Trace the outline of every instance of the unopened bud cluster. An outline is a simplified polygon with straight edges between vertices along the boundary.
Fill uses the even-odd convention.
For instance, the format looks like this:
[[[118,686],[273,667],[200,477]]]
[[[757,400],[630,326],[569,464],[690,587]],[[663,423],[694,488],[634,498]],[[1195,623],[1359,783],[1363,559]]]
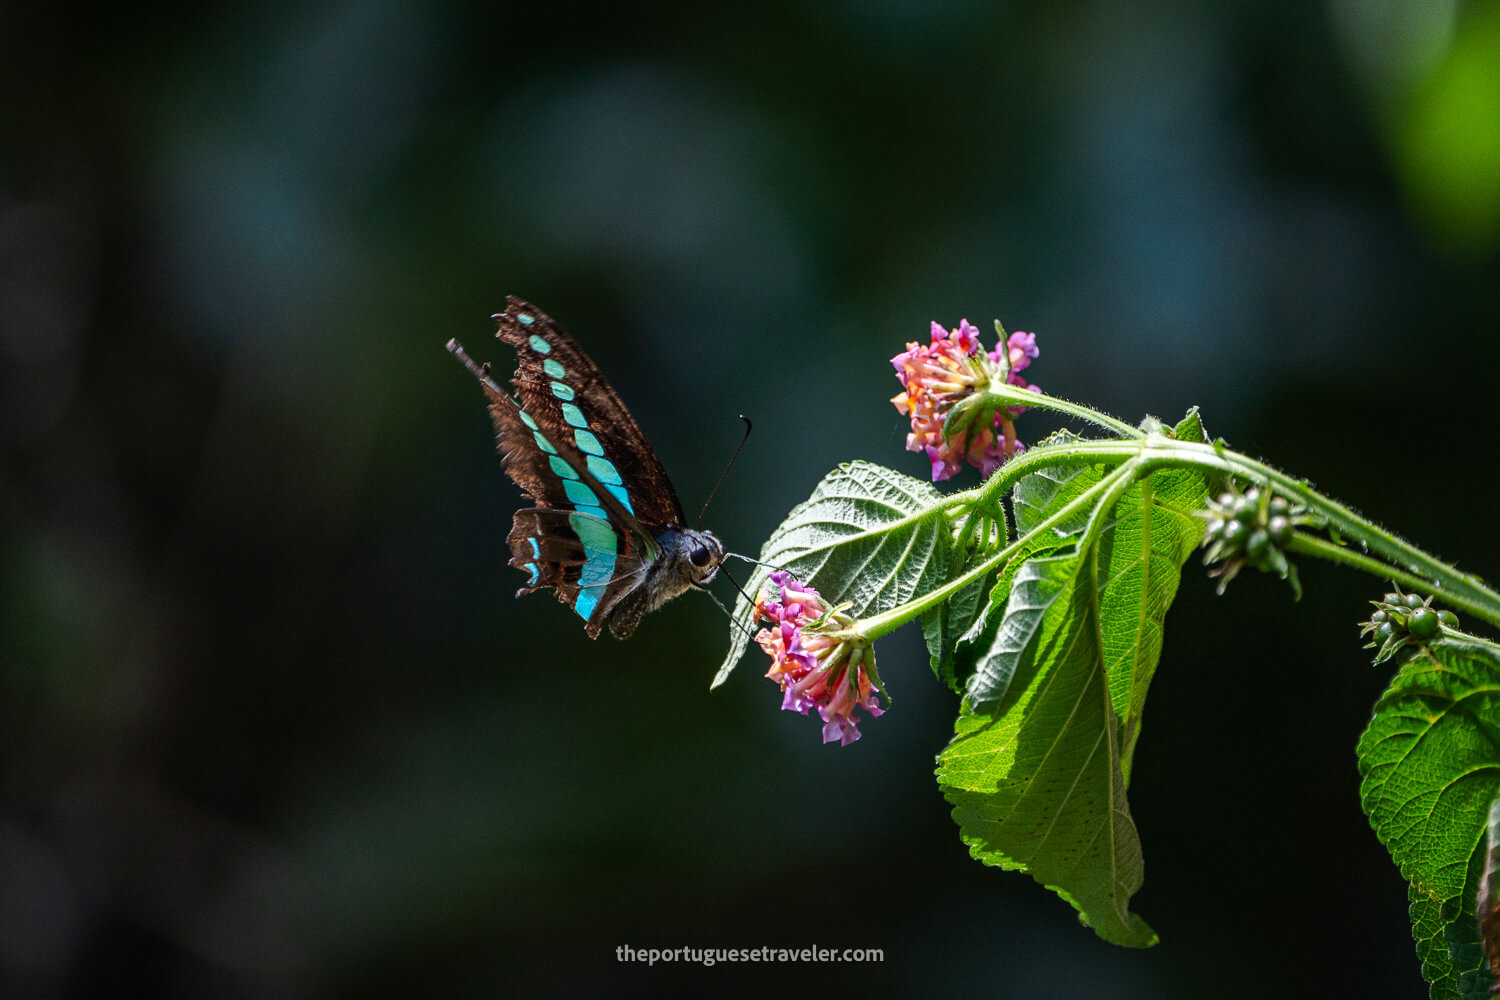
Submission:
[[[1389,659],[1405,645],[1423,643],[1436,637],[1443,628],[1457,630],[1460,621],[1452,611],[1431,608],[1431,597],[1424,599],[1416,594],[1404,594],[1397,590],[1383,595],[1382,599],[1371,602],[1376,609],[1362,626],[1360,636],[1371,639],[1364,648],[1378,649],[1373,663],[1377,665]]]
[[[1242,493],[1233,488],[1208,501],[1207,508],[1196,513],[1207,522],[1205,564],[1220,564],[1210,575],[1219,577],[1218,591],[1221,595],[1228,584],[1246,564],[1261,571],[1274,572],[1284,579],[1295,574],[1284,553],[1284,547],[1291,540],[1295,527],[1300,521],[1300,511],[1292,507],[1285,498],[1273,495],[1263,496],[1258,488],[1253,487]]]

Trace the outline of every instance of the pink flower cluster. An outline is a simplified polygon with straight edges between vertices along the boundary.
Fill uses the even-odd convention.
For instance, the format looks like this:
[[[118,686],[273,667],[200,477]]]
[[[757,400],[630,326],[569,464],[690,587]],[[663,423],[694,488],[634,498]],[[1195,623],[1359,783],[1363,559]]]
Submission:
[[[930,346],[909,342],[907,351],[891,359],[904,390],[891,399],[899,412],[910,417],[912,429],[907,438],[907,450],[925,452],[931,464],[933,482],[950,478],[966,462],[979,468],[984,478],[1024,448],[1016,437],[1013,421],[1026,407],[999,407],[979,415],[964,430],[944,438],[943,427],[953,407],[1006,372],[1010,384],[1038,390],[1019,374],[1039,355],[1034,334],[1022,332],[1011,333],[1005,346],[985,353],[976,328],[965,319],[952,332],[933,322]]]
[[[873,650],[820,631],[807,630],[808,625],[826,617],[837,626],[851,623],[847,616],[836,613],[830,616],[818,592],[784,571],[773,571],[769,578],[780,590],[780,600],[769,600],[763,589],[757,597],[755,608],[756,620],[768,620],[772,625],[759,631],[755,640],[774,661],[766,676],[778,682],[784,692],[783,709],[805,713],[816,707],[823,721],[823,743],[839,740],[845,746],[861,738],[854,712],[861,707],[873,717],[884,713],[863,659],[868,656],[873,664]]]

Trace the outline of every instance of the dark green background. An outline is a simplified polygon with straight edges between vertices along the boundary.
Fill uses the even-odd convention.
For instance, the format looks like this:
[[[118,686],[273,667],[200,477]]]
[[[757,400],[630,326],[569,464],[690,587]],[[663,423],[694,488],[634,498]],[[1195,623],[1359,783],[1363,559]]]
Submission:
[[[821,747],[816,722],[783,711],[758,655],[710,695],[727,625],[709,601],[693,594],[649,618],[629,643],[587,641],[576,617],[544,595],[516,603],[504,538],[519,494],[502,475],[476,386],[442,349],[450,336],[507,370],[488,317],[514,292],[550,311],[591,352],[628,402],[695,513],[751,414],[758,427],[707,521],[735,550],[750,551],[835,462],[864,457],[924,476],[927,462],[905,452],[889,358],[938,319],[1037,331],[1042,356],[1028,374],[1047,390],[1133,419],[1202,405],[1207,427],[1476,572],[1496,573],[1500,543],[1489,497],[1500,293],[1500,25],[1493,3],[1322,2],[774,3],[753,6],[385,3],[4,7],[0,12],[0,981],[7,997],[633,996],[771,989],[783,995],[1067,997],[1424,997],[1405,921],[1405,887],[1359,813],[1353,746],[1388,671],[1370,669],[1355,629],[1379,583],[1310,565],[1300,605],[1278,581],[1242,576],[1220,600],[1194,561],[1172,613],[1131,791],[1148,865],[1137,908],[1164,940],[1146,953],[1103,945],[1048,891],[969,861],[930,774],[957,705],[929,674],[917,635],[897,634],[878,648],[895,704],[853,748]],[[882,965],[691,969],[618,965],[615,947],[752,946],[882,947]],[[1027,441],[1055,426],[1036,413],[1020,423]]]

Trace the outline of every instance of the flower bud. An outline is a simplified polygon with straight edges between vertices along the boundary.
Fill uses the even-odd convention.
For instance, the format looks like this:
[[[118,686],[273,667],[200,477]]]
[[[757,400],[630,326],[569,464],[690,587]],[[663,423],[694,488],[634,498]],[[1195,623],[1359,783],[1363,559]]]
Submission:
[[[1295,593],[1299,591],[1295,569],[1287,559],[1284,549],[1294,538],[1296,525],[1312,520],[1301,511],[1293,508],[1285,498],[1272,495],[1263,502],[1260,488],[1252,487],[1242,493],[1231,488],[1209,501],[1206,509],[1196,513],[1207,522],[1204,564],[1219,564],[1211,575],[1219,577],[1218,593],[1223,593],[1225,587],[1244,566],[1251,566],[1262,571],[1275,573],[1291,583]]]
[[[1424,598],[1414,593],[1403,593],[1399,589],[1385,593],[1380,600],[1371,602],[1375,609],[1361,628],[1361,636],[1371,638],[1364,648],[1373,648],[1377,650],[1373,665],[1387,661],[1408,644],[1421,644],[1437,638],[1444,629],[1457,629],[1460,619],[1450,610],[1438,610],[1431,607],[1432,597]]]

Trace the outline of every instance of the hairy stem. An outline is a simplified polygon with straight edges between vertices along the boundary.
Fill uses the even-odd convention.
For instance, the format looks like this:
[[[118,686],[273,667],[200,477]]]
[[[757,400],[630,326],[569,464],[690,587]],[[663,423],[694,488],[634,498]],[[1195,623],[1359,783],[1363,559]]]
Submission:
[[[1024,536],[942,586],[907,603],[854,623],[847,631],[873,641],[933,608],[1004,563],[1023,547],[1027,540],[1062,523],[1080,511],[1093,507],[1098,496],[1127,487],[1139,466],[1128,461],[1038,524]]]

